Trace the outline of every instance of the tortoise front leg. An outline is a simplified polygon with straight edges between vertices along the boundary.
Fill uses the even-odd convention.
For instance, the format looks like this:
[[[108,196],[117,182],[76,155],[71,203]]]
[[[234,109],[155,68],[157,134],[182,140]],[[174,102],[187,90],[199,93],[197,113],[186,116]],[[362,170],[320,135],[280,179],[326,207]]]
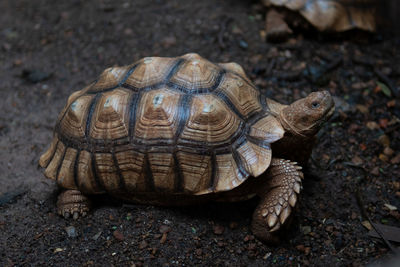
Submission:
[[[288,160],[273,158],[270,166],[267,171],[265,184],[262,188],[263,191],[259,193],[261,200],[253,215],[252,226],[252,230],[255,236],[260,239],[267,242],[276,242],[279,240],[277,232],[286,222],[287,225],[288,218],[296,204],[301,188],[301,180],[303,177],[300,166],[296,165],[296,163]]]
[[[89,198],[81,193],[80,191],[76,190],[65,190],[58,195],[57,208],[58,214],[68,219],[72,215],[73,219],[77,219],[80,215],[85,216],[89,210],[91,204]]]

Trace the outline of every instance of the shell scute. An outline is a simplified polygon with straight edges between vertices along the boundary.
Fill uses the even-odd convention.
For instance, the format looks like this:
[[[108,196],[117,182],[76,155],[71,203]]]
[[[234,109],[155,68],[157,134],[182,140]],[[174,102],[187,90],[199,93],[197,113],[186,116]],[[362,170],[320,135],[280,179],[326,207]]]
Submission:
[[[154,90],[144,93],[138,106],[135,127],[135,137],[145,140],[161,138],[162,139],[171,139],[175,136],[178,125],[178,116],[179,110],[177,107],[181,97],[181,93],[166,89],[157,89],[159,90]]]
[[[99,100],[92,118],[91,117],[91,122],[90,137],[94,139],[111,140],[121,138],[128,136],[128,131],[129,110],[126,108],[128,104],[132,94],[128,91],[120,89],[115,89],[117,90],[110,91],[103,94]]]
[[[175,58],[149,57],[148,57],[139,61],[137,66],[134,70],[125,81],[125,85],[132,88],[143,88],[147,86],[156,85],[164,82],[170,72],[173,71],[174,67],[179,61]]]
[[[214,95],[208,94],[203,95],[197,95],[193,96],[189,119],[188,120],[184,129],[180,136],[180,137],[184,139],[207,143],[216,143],[228,140],[236,133],[240,124],[240,120],[229,108],[224,102]]]
[[[231,73],[227,73],[226,77],[216,91],[216,94],[222,94],[226,95],[242,116],[246,118],[263,110],[263,108],[259,100],[259,91],[254,88],[240,77],[236,75]]]

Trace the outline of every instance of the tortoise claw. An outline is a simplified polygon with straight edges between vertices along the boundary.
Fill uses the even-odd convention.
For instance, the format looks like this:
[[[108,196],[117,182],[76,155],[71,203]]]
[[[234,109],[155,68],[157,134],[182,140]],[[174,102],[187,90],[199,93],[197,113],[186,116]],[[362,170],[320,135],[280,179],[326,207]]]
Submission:
[[[90,200],[79,191],[75,190],[66,190],[59,195],[57,203],[58,209],[58,214],[62,215],[63,217],[67,219],[72,217],[75,221],[81,216],[86,216],[90,206]]]

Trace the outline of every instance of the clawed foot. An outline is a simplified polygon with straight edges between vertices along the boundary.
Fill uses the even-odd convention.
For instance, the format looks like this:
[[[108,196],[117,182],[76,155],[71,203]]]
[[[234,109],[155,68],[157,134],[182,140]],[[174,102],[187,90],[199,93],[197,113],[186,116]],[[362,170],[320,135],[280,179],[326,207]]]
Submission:
[[[268,171],[267,190],[264,194],[261,194],[262,199],[259,205],[254,212],[252,224],[252,231],[261,240],[271,243],[279,242],[278,231],[282,226],[287,224],[289,216],[291,215],[292,209],[296,206],[301,187],[301,180],[303,176],[301,169],[296,163],[280,159],[273,159]]]
[[[57,206],[57,213],[67,219],[71,217],[75,220],[82,216],[86,216],[90,208],[90,200],[79,191],[77,190],[66,190],[61,193],[58,197]]]

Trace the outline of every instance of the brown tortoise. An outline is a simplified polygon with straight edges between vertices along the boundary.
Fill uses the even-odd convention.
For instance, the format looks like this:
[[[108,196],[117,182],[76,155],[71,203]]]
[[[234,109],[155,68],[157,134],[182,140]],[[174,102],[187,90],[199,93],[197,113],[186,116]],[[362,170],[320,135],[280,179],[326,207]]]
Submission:
[[[372,32],[376,30],[376,15],[378,3],[380,1],[372,0],[262,0],[263,4],[268,7],[284,7],[290,10],[298,12],[308,21],[320,31],[345,31],[356,28]]]
[[[196,54],[187,54],[176,58],[148,57],[128,66],[107,68],[97,80],[85,88],[72,94],[59,116],[51,146],[40,159],[39,164],[45,168],[45,176],[56,181],[63,190],[58,199],[58,213],[66,217],[85,215],[89,209],[89,195],[106,193],[121,199],[147,204],[164,205],[183,205],[207,200],[232,201],[247,199],[256,195],[262,198],[254,213],[252,229],[257,238],[267,241],[276,240],[276,233],[287,220],[297,201],[301,188],[302,170],[293,160],[305,163],[310,153],[316,133],[333,112],[334,105],[330,94],[326,91],[312,93],[288,106],[280,104],[261,95],[237,63],[214,64]]]

